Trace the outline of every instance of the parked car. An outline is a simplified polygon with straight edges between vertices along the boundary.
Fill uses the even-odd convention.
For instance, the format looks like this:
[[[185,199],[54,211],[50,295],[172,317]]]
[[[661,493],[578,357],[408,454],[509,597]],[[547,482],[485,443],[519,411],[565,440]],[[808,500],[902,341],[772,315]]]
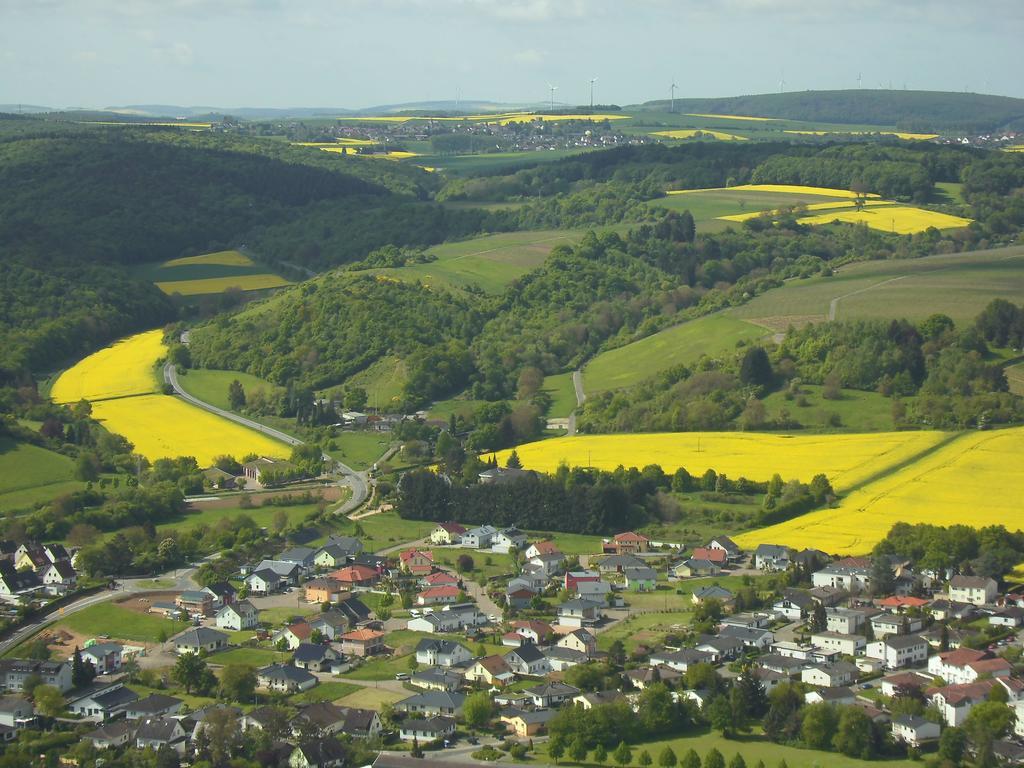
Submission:
[[[405,681],[410,679],[410,674],[405,672],[399,672],[394,675],[396,681]]]

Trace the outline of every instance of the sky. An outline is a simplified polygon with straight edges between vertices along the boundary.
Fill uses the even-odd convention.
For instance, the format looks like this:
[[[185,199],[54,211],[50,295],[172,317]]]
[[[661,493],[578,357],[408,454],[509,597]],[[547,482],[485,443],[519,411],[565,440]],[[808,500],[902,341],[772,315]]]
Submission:
[[[721,96],[815,89],[842,89],[862,86],[983,92],[1024,98],[1019,51],[1024,35],[1024,0],[563,0],[0,0],[0,103],[92,108],[144,104],[232,107],[323,107],[362,108],[382,104],[461,99],[519,103],[546,102],[553,83],[556,103],[589,103],[591,77],[598,103],[630,104],[667,97],[674,79],[677,97]]]

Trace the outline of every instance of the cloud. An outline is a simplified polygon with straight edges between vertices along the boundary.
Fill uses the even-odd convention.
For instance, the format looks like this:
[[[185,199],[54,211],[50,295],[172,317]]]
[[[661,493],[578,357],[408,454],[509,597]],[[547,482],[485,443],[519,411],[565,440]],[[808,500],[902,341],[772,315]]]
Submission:
[[[188,43],[179,41],[166,46],[157,47],[153,49],[155,55],[161,60],[181,66],[188,66],[192,64],[193,60],[193,49]]]
[[[541,22],[559,19],[569,19],[580,18],[586,15],[588,6],[592,7],[599,4],[585,0],[455,0],[454,5],[503,21],[524,22]],[[600,5],[607,4],[600,1]]]
[[[542,63],[545,57],[544,53],[532,48],[519,51],[512,55],[513,60],[523,64],[536,65]]]
[[[79,51],[73,54],[74,60],[80,62],[94,62],[98,60],[99,56],[97,52],[92,50],[86,50],[82,51]]]

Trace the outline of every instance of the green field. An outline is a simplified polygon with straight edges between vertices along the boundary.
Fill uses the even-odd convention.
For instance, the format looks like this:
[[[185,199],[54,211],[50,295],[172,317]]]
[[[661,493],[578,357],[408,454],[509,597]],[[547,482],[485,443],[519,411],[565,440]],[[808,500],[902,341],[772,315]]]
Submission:
[[[502,170],[513,171],[520,167],[546,162],[552,162],[588,151],[584,149],[575,149],[571,150],[541,150],[517,152],[499,152],[483,154],[461,155],[431,155],[427,154],[401,161],[422,166],[435,167],[453,175],[472,174],[482,171],[492,172]]]
[[[209,657],[209,661],[213,664],[226,665],[230,664],[260,667],[276,663],[286,663],[290,657],[289,653],[280,652],[267,648],[258,648],[246,647],[244,648],[233,648]]]
[[[920,259],[861,262],[841,267],[834,276],[787,282],[785,286],[765,292],[744,305],[728,311],[729,317],[747,319],[782,332],[789,326],[828,319],[830,303],[837,298],[835,318],[841,320],[904,317],[911,320],[920,320],[934,313],[945,313],[959,323],[971,321],[994,298],[1002,297],[1016,302],[1024,292],[1024,246],[925,257]]]
[[[334,458],[358,470],[368,469],[386,452],[391,444],[391,439],[388,434],[372,431],[343,431],[330,439],[337,448],[329,448],[327,452]]]
[[[182,532],[202,526],[215,526],[220,520],[244,516],[251,518],[257,526],[268,528],[272,526],[274,517],[281,510],[287,515],[289,527],[299,524],[311,513],[315,512],[317,508],[315,504],[305,504],[292,506],[259,506],[246,509],[240,507],[196,510],[187,512],[176,519],[165,522],[157,526],[158,533],[166,531],[178,531]]]
[[[230,410],[228,391],[231,381],[238,380],[247,394],[261,389],[269,394],[281,388],[251,374],[235,371],[207,369],[189,369],[185,375],[179,375],[179,383],[186,392],[203,401],[225,410]]]
[[[377,269],[372,272],[409,282],[419,281],[425,285],[459,289],[475,286],[490,294],[498,294],[513,281],[543,263],[551,249],[560,243],[571,244],[577,241],[583,233],[571,231],[537,231],[502,233],[435,246],[427,251],[437,257],[436,261],[397,268]]]
[[[890,431],[894,429],[892,414],[893,400],[878,393],[844,389],[839,400],[829,400],[822,397],[822,387],[815,385],[802,385],[803,394],[787,400],[783,391],[770,394],[764,401],[769,419],[777,418],[783,409],[787,410],[789,419],[795,420],[808,429],[816,431],[857,432]],[[829,422],[832,415],[838,416],[840,424],[834,425]]]
[[[765,334],[764,330],[746,322],[722,315],[712,315],[673,327],[622,347],[599,354],[588,363],[583,371],[584,387],[587,394],[631,386],[673,366],[691,363],[706,354],[714,354],[735,348],[738,341],[757,339]]]
[[[408,697],[408,693],[372,687],[363,687],[347,694],[342,694],[340,705],[365,709],[372,709],[378,711],[386,704],[392,704]],[[327,685],[353,685],[351,684],[341,683]]]
[[[311,605],[301,600],[301,593],[292,593],[297,595],[295,606],[262,609],[259,613],[259,619],[261,623],[274,628],[281,626],[296,617],[306,617],[320,612],[320,605]]]
[[[1020,396],[1024,396],[1024,363],[1020,363],[1007,367],[1005,371],[1009,386],[1010,391]]]
[[[407,370],[404,362],[396,356],[385,356],[376,361],[368,367],[348,378],[345,383],[345,387],[361,387],[366,391],[368,398],[368,405],[372,407],[387,410],[391,404],[399,402],[407,379]]]
[[[75,463],[73,459],[29,443],[19,442],[7,437],[0,437],[0,512],[29,508],[57,497],[84,488],[85,484],[75,480]]]
[[[430,533],[436,525],[427,521],[404,520],[398,517],[397,512],[387,512],[379,514],[372,515],[351,523],[352,530],[358,529],[362,531],[361,537],[366,551],[375,551],[422,538]]]
[[[722,189],[714,189],[667,196],[650,201],[651,205],[678,211],[689,210],[698,224],[714,224],[713,229],[720,229],[726,226],[740,227],[739,223],[715,221],[718,217],[780,208],[805,204],[843,202],[837,198],[818,195]],[[699,231],[709,231],[709,226],[702,226]]]
[[[275,274],[267,267],[253,261],[248,257],[236,251],[223,251],[159,263],[142,265],[134,270],[135,276],[158,285],[167,294],[179,293],[184,296],[218,293],[232,287],[239,287],[244,290],[255,290],[282,285],[288,282]]]
[[[359,686],[351,683],[339,682],[327,682],[318,685],[311,689],[290,698],[289,702],[295,705],[309,703],[338,700],[362,690]]]
[[[577,405],[575,390],[572,379],[572,372],[544,377],[542,389],[552,396],[552,402],[548,415],[553,418],[564,418],[568,416],[576,409]]]
[[[91,637],[108,635],[114,639],[155,643],[159,641],[162,631],[169,637],[187,628],[189,623],[170,620],[154,614],[143,614],[108,602],[94,605],[68,616],[59,622],[56,627],[64,626],[73,631]]]

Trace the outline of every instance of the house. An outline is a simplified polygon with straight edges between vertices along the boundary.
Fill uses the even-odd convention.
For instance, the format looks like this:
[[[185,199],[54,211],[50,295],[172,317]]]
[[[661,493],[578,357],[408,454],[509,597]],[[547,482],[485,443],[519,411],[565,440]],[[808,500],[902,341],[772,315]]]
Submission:
[[[297,667],[312,672],[331,672],[340,667],[343,661],[343,655],[328,645],[309,643],[302,643],[295,649],[292,660],[292,664]]]
[[[77,580],[77,575],[75,569],[68,560],[59,560],[43,567],[40,572],[41,580],[44,586],[52,588],[56,591],[62,592],[74,588]]]
[[[696,547],[690,555],[690,559],[699,560],[705,560],[722,567],[726,566],[729,560],[727,552],[723,549],[708,547]]]
[[[812,583],[814,587],[830,587],[844,590],[854,595],[870,589],[871,569],[871,561],[867,558],[846,558],[830,564],[812,574]]]
[[[741,560],[743,556],[743,552],[730,537],[724,535],[713,538],[707,545],[707,549],[719,549],[725,551],[728,559],[731,562]]]
[[[218,628],[233,631],[237,631],[254,629],[258,624],[258,612],[251,602],[245,599],[225,605],[217,611],[215,622]]]
[[[253,570],[257,572],[268,569],[273,571],[287,585],[297,585],[299,581],[300,576],[304,573],[304,569],[296,563],[288,561],[283,561],[275,559],[263,559]]]
[[[20,545],[14,554],[13,563],[14,568],[18,571],[35,571],[44,567],[52,562],[41,545],[32,542]]]
[[[311,689],[318,684],[317,678],[309,672],[296,666],[280,664],[274,664],[257,670],[257,685],[271,691],[292,694]]]
[[[662,683],[670,687],[678,687],[684,680],[684,674],[671,667],[658,665],[649,667],[627,670],[625,676],[635,688],[642,690],[651,685],[658,683]]]
[[[558,608],[558,620],[561,625],[575,627],[591,626],[599,622],[602,617],[602,604],[594,601],[579,599],[573,599],[560,604]]]
[[[506,604],[511,608],[517,610],[521,610],[529,608],[533,601],[539,594],[532,589],[522,586],[515,589],[510,589],[506,590],[505,599]]]
[[[505,659],[501,656],[491,655],[476,660],[464,673],[465,680],[472,682],[481,682],[490,686],[501,687],[510,683],[514,680],[514,672]]]
[[[1020,627],[1024,620],[1024,609],[1016,606],[1012,606],[1002,608],[990,614],[988,620],[990,624],[1003,627],[1014,628]]]
[[[648,552],[650,548],[650,539],[644,535],[631,531],[616,534],[611,540],[603,542],[603,552],[607,554],[614,554],[618,555],[629,554],[631,555]]]
[[[880,688],[883,695],[889,697],[897,697],[915,689],[922,691],[934,685],[934,676],[921,672],[911,671],[907,671],[885,676],[881,681]]]
[[[524,695],[529,696],[534,706],[539,708],[556,707],[580,694],[580,690],[572,686],[559,682],[545,682],[539,685],[523,690]]]
[[[136,724],[122,719],[103,724],[98,728],[86,734],[83,739],[91,741],[94,747],[99,750],[104,749],[114,749],[122,747],[134,741]]]
[[[492,540],[498,531],[495,527],[488,525],[484,525],[466,531],[462,536],[461,542],[464,547],[475,549],[485,549],[490,547]]]
[[[548,661],[553,672],[560,672],[575,666],[586,663],[592,659],[589,655],[573,649],[559,646],[553,646],[545,649],[544,654]]]
[[[856,697],[852,689],[848,687],[836,687],[832,688],[826,687],[807,691],[804,695],[804,700],[806,704],[825,703],[837,706],[847,706],[852,705],[856,702]]]
[[[926,699],[939,710],[946,725],[955,726],[962,725],[972,708],[977,704],[988,701],[992,687],[999,686],[1005,690],[1010,705],[1021,699],[1024,692],[1024,683],[1014,678],[990,678],[971,683],[949,685],[939,688],[930,688],[925,691]]]
[[[415,657],[417,662],[422,665],[449,667],[460,665],[471,660],[473,656],[469,649],[459,643],[454,641],[426,638],[419,641],[415,650]]]
[[[338,599],[341,593],[347,590],[347,586],[336,579],[327,577],[310,580],[306,582],[303,586],[306,603],[331,603]]]
[[[297,724],[311,726],[322,735],[332,735],[340,733],[357,738],[371,738],[379,735],[382,727],[377,711],[350,707],[342,707],[326,702],[318,702],[302,706],[294,719]],[[301,727],[293,730],[301,731]]]
[[[185,613],[191,616],[200,616],[205,617],[213,614],[213,597],[207,592],[200,590],[189,590],[181,593],[175,598],[175,605]]]
[[[557,642],[557,647],[567,648],[575,650],[588,655],[594,655],[597,651],[597,641],[595,636],[590,632],[582,628],[578,628],[562,636]]]
[[[460,715],[466,696],[458,692],[436,691],[431,690],[416,694],[400,701],[395,704],[396,709],[407,713],[430,717],[441,715],[456,717]]]
[[[453,545],[461,543],[463,534],[468,530],[463,526],[453,522],[446,523],[439,523],[431,533],[430,538],[431,543],[438,545]]]
[[[764,628],[754,627],[725,625],[719,631],[719,638],[740,641],[744,647],[760,650],[764,650],[770,647],[774,641],[774,633]]]
[[[684,648],[676,651],[663,650],[653,653],[649,658],[649,664],[652,668],[665,667],[684,674],[692,665],[703,663],[714,663],[715,654],[690,648]]]
[[[870,618],[872,630],[876,638],[882,638],[891,635],[907,634],[918,631],[923,628],[923,619],[916,617],[911,617],[904,615],[896,615],[885,613],[880,613]]]
[[[526,547],[528,542],[528,538],[525,533],[514,527],[511,527],[500,530],[492,537],[490,547],[492,551],[506,554],[514,550],[520,550]]]
[[[857,677],[857,670],[855,665],[839,661],[831,664],[816,664],[803,670],[801,674],[801,682],[810,685],[824,687],[846,687],[855,682]]]
[[[696,650],[710,653],[714,658],[714,662],[737,659],[743,653],[745,646],[742,640],[724,636],[701,635],[694,646]]]
[[[929,601],[925,599],[908,595],[900,595],[896,594],[876,601],[877,606],[891,613],[903,613],[905,609],[913,608],[918,609],[928,605]]]
[[[83,662],[92,664],[97,675],[110,675],[120,670],[122,666],[123,647],[120,643],[108,642],[94,644],[83,649],[79,653]]]
[[[914,666],[925,663],[928,658],[929,645],[927,640],[917,635],[890,635],[880,640],[867,644],[866,655],[872,658],[881,659],[886,669],[895,669]]]
[[[415,687],[430,690],[453,691],[461,687],[463,683],[463,672],[450,668],[432,667],[412,673],[409,683]]]
[[[440,740],[452,735],[455,730],[455,720],[450,717],[439,716],[425,719],[419,719],[409,718],[403,721],[400,726],[399,736],[402,741],[415,741],[424,744]]]
[[[2,696],[0,700],[0,727],[16,730],[33,726],[35,719],[33,703],[21,696]]]
[[[203,587],[202,591],[210,595],[212,600],[212,606],[215,611],[226,605],[233,603],[237,597],[237,591],[234,586],[227,582],[219,582]]]
[[[139,749],[150,748],[155,751],[166,746],[182,755],[186,750],[187,744],[186,733],[180,721],[171,717],[160,717],[143,719],[138,723],[135,733],[135,746]]]
[[[776,672],[789,678],[799,674],[810,663],[804,658],[799,658],[778,653],[769,653],[759,657],[757,662],[760,667],[764,669]]]
[[[137,699],[123,708],[127,718],[132,719],[149,718],[176,715],[184,705],[184,701],[175,697],[156,693],[143,698]]]
[[[268,569],[261,569],[252,572],[245,577],[243,582],[251,595],[264,595],[271,594],[280,590],[286,584],[275,571]]]
[[[571,593],[576,592],[580,583],[595,583],[601,581],[601,575],[598,571],[592,570],[579,570],[577,571],[568,571],[564,574],[563,583],[565,590]]]
[[[31,592],[42,586],[42,582],[36,573],[30,570],[19,570],[8,560],[1,560],[0,565],[0,598],[6,602],[17,602],[20,596]]]
[[[300,620],[274,632],[272,636],[272,643],[276,645],[283,641],[288,650],[295,650],[301,643],[311,641],[313,631],[311,626],[304,620]]]
[[[772,610],[780,616],[791,621],[802,621],[808,617],[816,604],[813,597],[805,590],[790,588],[786,588],[781,597],[772,606]]]
[[[1009,677],[1012,673],[1012,666],[1004,659],[996,657],[986,651],[961,648],[941,653],[928,659],[928,672],[934,676],[941,678],[948,684],[967,684],[975,682],[983,677]]]
[[[464,630],[486,624],[489,619],[472,603],[448,605],[441,611],[433,611],[416,618],[410,619],[407,623],[407,630],[432,633],[440,633]]]
[[[786,571],[789,567],[795,552],[790,548],[785,546],[770,544],[759,544],[754,553],[754,565],[759,570],[771,572]]]
[[[265,457],[260,457],[243,465],[244,477],[258,486],[266,480],[272,483],[279,477],[290,477],[297,471],[297,467],[291,462],[280,459]]]
[[[380,575],[377,570],[366,565],[355,563],[354,564],[344,567],[329,574],[329,577],[339,582],[344,586],[349,589],[357,587],[370,587],[380,579]]]
[[[917,748],[928,742],[938,740],[941,730],[940,725],[918,715],[902,715],[893,719],[891,726],[893,740],[903,742],[909,746]]]
[[[228,644],[228,636],[221,632],[205,627],[199,627],[186,631],[173,639],[175,650],[178,654],[193,653],[211,653],[226,648]]]
[[[90,720],[103,721],[119,712],[140,698],[134,691],[125,687],[121,679],[98,679],[66,696],[66,704],[69,712]]]
[[[419,580],[420,584],[425,587],[448,586],[458,586],[460,583],[460,579],[453,575],[444,571],[438,571],[426,575]]]
[[[534,543],[527,547],[524,553],[525,560],[529,560],[536,557],[544,555],[557,555],[564,560],[564,555],[553,541],[549,540],[543,540]]]
[[[709,585],[698,589],[694,591],[691,597],[691,602],[696,605],[702,604],[704,602],[711,599],[719,601],[724,606],[731,606],[735,600],[734,594],[729,590],[717,585]]]
[[[652,568],[644,567],[627,568],[622,571],[627,589],[634,592],[650,592],[656,590],[657,574]]]
[[[358,539],[351,537],[332,537],[332,539],[317,551],[314,557],[314,566],[321,569],[337,568],[345,565],[349,559],[362,551],[362,544]]]
[[[461,593],[460,589],[456,586],[445,585],[432,587],[426,589],[417,594],[416,601],[417,605],[455,604],[459,600]]]
[[[972,604],[964,602],[952,601],[944,599],[937,599],[932,602],[928,610],[935,619],[940,621],[953,620],[970,620],[976,617],[979,612],[977,607]]]
[[[551,665],[543,653],[533,643],[527,643],[506,653],[503,658],[515,674],[530,676],[539,676],[544,675],[551,671]]]
[[[601,603],[606,604],[610,607],[618,607],[625,604],[620,595],[615,594],[611,584],[603,581],[595,582],[582,582],[578,584],[575,593],[575,597]]]
[[[561,572],[566,557],[559,552],[554,553],[547,553],[541,554],[528,558],[527,563],[536,568],[546,576],[551,577]]]
[[[351,617],[341,610],[334,608],[309,618],[308,623],[312,633],[319,631],[324,638],[329,641],[334,641],[342,634],[349,630],[354,623]],[[348,604],[346,600],[342,605]]]
[[[292,563],[298,566],[302,572],[307,572],[313,568],[318,550],[305,546],[295,546],[277,555],[276,560],[283,563]]]
[[[998,586],[995,580],[986,577],[957,575],[949,581],[949,601],[969,603],[977,606],[994,603],[998,592]]]
[[[72,688],[71,673],[71,664],[67,662],[60,662],[18,659],[0,659],[0,689],[9,692],[22,692],[25,680],[30,677],[37,676],[41,679],[43,684],[53,686],[64,694]]]
[[[289,768],[339,768],[345,764],[347,754],[340,741],[331,737],[324,737],[299,743],[290,754],[287,764]]]
[[[425,575],[431,572],[434,566],[434,562],[432,553],[428,551],[424,551],[413,548],[400,552],[399,556],[400,568],[403,572],[418,575]]]
[[[732,626],[753,629],[765,629],[769,628],[774,618],[772,614],[765,612],[760,612],[749,611],[723,616],[720,621],[720,627]]]
[[[499,719],[501,723],[505,724],[507,731],[519,738],[524,739],[543,734],[547,729],[547,725],[557,712],[549,709],[529,710],[517,708],[511,708],[502,712]]]
[[[363,657],[374,655],[383,651],[385,646],[383,642],[384,632],[368,629],[358,629],[341,635],[342,652],[348,655]]]
[[[852,656],[862,655],[867,646],[866,636],[825,631],[813,634],[810,642],[815,646],[827,650],[836,651],[843,655]]]
[[[861,610],[833,607],[829,607],[825,609],[827,631],[842,634],[856,634],[864,627],[867,620],[867,613]]]
[[[634,555],[628,554],[614,554],[603,557],[597,564],[598,569],[602,574],[615,573],[621,573],[627,568],[645,567],[644,561]]]
[[[721,566],[717,563],[708,559],[690,558],[676,565],[672,569],[672,574],[677,578],[685,578],[701,576],[718,576],[721,572]]]
[[[512,623],[512,627],[514,631],[528,640],[536,644],[544,644],[553,634],[553,629],[551,625],[546,622],[537,620],[519,620]]]

